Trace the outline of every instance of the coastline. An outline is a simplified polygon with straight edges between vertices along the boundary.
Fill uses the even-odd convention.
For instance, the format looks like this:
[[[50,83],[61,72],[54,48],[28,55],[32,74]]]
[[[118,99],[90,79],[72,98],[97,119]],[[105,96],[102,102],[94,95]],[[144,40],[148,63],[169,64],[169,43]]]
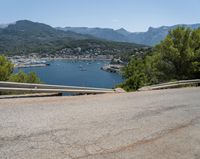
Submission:
[[[22,68],[41,67],[47,67],[51,64],[48,62],[52,61],[63,60],[68,60],[76,62],[77,61],[112,61],[113,56],[107,55],[89,56],[85,55],[79,56],[70,55],[66,56],[56,56],[48,55],[48,57],[42,57],[36,54],[32,54],[28,55],[16,56],[11,56],[7,58],[14,64],[14,68]],[[101,67],[101,70],[112,73],[116,73],[120,74],[121,73],[121,69],[125,66],[122,64],[112,64],[110,63],[106,65]],[[117,62],[119,62],[118,60]]]
[[[109,64],[107,65],[106,65],[102,67],[101,66],[101,70],[102,70],[112,73],[119,73],[117,74],[121,73],[121,69],[125,66],[118,64]]]
[[[91,61],[95,61],[99,60],[102,61],[100,60],[105,61],[110,61],[113,59],[108,59],[104,58],[106,59],[100,58],[76,58],[62,57],[57,57],[55,58],[39,58],[42,60],[49,60],[47,61],[56,60],[76,60]]]
[[[111,58],[107,58],[104,56],[95,56],[91,57],[81,56],[72,56],[64,57],[60,56],[54,57],[45,57],[35,56],[37,55],[32,56],[28,55],[29,56],[13,56],[7,57],[14,65],[15,68],[20,68],[37,67],[45,67],[51,65],[47,62],[51,61],[60,60],[70,60],[75,61],[79,60],[88,61],[109,61],[113,60]]]

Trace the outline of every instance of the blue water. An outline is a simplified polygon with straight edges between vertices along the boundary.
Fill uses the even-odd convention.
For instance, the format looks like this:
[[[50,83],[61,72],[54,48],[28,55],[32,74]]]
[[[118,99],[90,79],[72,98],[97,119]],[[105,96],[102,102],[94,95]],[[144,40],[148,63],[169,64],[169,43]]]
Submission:
[[[81,60],[77,61],[69,60],[57,60],[53,61],[50,61],[50,66],[45,67],[41,67],[23,68],[22,70],[26,72],[27,73],[31,71],[33,71],[37,73],[37,74],[44,83],[49,84],[67,85],[74,86],[82,86],[93,87],[108,88],[112,88],[116,85],[122,82],[122,77],[118,74],[106,72],[100,69],[102,66],[109,63],[108,61],[85,61]],[[19,71],[15,68],[15,72]]]

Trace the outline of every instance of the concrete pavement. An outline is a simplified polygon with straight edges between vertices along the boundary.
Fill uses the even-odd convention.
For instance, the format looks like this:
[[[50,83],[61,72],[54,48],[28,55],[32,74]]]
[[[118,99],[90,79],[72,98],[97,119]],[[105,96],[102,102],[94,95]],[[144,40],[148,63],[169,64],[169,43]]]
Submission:
[[[181,89],[162,90],[141,92],[116,94],[110,94],[83,96],[65,97],[25,98],[27,99],[0,99],[0,159],[200,159],[200,88],[183,88]]]

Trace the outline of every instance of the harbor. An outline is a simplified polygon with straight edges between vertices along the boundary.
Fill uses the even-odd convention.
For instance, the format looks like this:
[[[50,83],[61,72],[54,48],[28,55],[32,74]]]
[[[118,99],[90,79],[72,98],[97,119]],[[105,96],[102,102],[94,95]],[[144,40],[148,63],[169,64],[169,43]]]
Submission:
[[[99,62],[102,61],[107,61],[105,64],[100,66],[99,69],[110,73],[115,73],[120,74],[121,71],[124,66],[124,64],[118,59],[114,59],[107,58],[102,56],[101,59],[98,55],[98,57],[94,57],[82,56],[76,57],[72,56],[68,57],[61,57],[57,56],[41,57],[37,55],[39,54],[31,54],[29,55],[13,56],[7,57],[13,64],[16,69],[26,68],[45,67],[49,66],[53,63],[50,61],[54,61],[63,60],[67,61],[70,63],[79,63],[79,61],[84,61],[78,67],[79,71],[84,72],[88,71],[88,70],[92,63],[96,62],[94,61],[100,61],[98,62],[96,63],[97,65],[101,63]]]
[[[49,65],[50,66],[40,67],[27,67],[23,68],[15,67],[14,72],[15,73],[19,72],[20,69],[26,73],[34,72],[38,75],[42,82],[46,83],[47,84],[68,85],[76,86],[91,87],[108,88],[112,88],[116,85],[123,81],[121,75],[116,73],[112,73],[102,70],[101,67],[108,65],[109,65],[110,61],[97,60],[91,61],[93,60],[76,60],[65,59],[61,59],[57,60],[46,60]]]
[[[91,62],[92,61],[98,60],[101,61],[112,61],[110,60],[114,57],[113,56],[103,55],[97,55],[93,56],[85,55],[76,56],[72,55],[65,56],[59,55],[50,55],[46,56],[40,55],[36,53],[32,53],[28,55],[22,55],[8,56],[7,58],[13,63],[15,68],[20,68],[37,67],[45,67],[50,65],[49,61],[56,60],[70,60],[75,62],[81,60],[86,61],[90,61],[86,63],[90,64]]]
[[[36,67],[43,67],[51,65],[45,60],[37,58],[29,58],[17,57],[13,57],[8,59],[14,64],[14,68],[21,68]]]

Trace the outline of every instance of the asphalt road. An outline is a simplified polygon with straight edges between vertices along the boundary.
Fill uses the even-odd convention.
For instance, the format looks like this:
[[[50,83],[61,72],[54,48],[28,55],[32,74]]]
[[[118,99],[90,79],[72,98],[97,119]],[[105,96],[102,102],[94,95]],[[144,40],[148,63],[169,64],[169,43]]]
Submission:
[[[30,98],[24,99],[0,99],[0,158],[3,159],[94,159],[200,159],[200,88],[184,88],[178,89],[153,91],[130,93],[95,95],[91,96],[61,97]]]

